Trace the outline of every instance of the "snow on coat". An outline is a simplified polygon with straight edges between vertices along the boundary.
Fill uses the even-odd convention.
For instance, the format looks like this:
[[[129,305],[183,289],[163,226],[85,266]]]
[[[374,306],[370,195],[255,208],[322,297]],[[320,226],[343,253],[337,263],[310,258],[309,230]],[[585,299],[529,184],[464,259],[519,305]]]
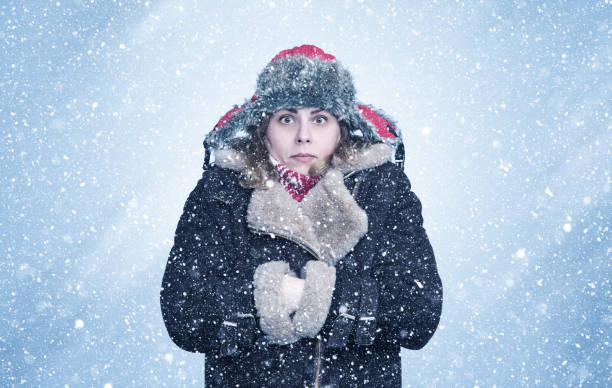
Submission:
[[[400,347],[419,350],[431,339],[438,325],[442,306],[442,287],[433,252],[423,225],[420,201],[411,190],[410,181],[401,169],[390,161],[390,148],[381,143],[369,146],[350,164],[333,159],[332,167],[300,203],[293,200],[278,182],[272,182],[268,190],[245,189],[238,184],[241,156],[230,150],[219,152],[214,166],[207,168],[187,200],[179,222],[162,283],[161,304],[165,324],[173,341],[184,350],[206,353],[206,385],[211,386],[304,387],[401,386]],[[301,275],[305,282],[304,296],[299,309],[293,314],[288,314],[280,292],[280,280],[285,273]]]

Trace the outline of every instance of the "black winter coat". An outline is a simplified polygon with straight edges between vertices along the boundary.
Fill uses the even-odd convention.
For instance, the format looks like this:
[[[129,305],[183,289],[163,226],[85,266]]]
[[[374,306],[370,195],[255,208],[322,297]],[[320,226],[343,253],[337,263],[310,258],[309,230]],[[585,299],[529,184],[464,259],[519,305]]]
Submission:
[[[162,283],[161,304],[165,324],[172,340],[184,350],[206,353],[205,378],[207,386],[290,387],[401,387],[400,347],[419,350],[431,339],[438,325],[442,306],[442,286],[431,247],[423,225],[420,203],[403,171],[388,160],[388,147],[375,144],[365,156],[353,163],[329,170],[299,205],[278,184],[270,190],[245,189],[238,184],[241,159],[234,154],[219,154],[217,165],[207,168],[188,198],[179,222]],[[292,315],[285,314],[279,300],[278,279],[286,273],[301,273],[306,282],[303,300],[305,306]],[[286,227],[304,222],[308,227]]]

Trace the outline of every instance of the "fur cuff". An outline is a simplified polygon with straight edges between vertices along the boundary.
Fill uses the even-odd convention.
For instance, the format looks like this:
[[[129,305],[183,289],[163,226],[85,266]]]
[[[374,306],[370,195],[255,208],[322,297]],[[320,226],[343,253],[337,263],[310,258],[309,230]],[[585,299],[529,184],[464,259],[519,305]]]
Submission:
[[[312,260],[307,262],[302,272],[305,283],[300,306],[291,319],[281,291],[281,283],[285,274],[296,275],[289,269],[289,264],[283,261],[272,261],[258,266],[254,275],[254,299],[260,321],[259,322],[261,330],[265,333],[269,343],[282,345],[293,343],[304,337],[314,338],[320,331],[328,315],[335,285],[336,275],[335,268],[322,261]]]
[[[296,334],[281,292],[281,283],[285,274],[292,274],[288,263],[283,261],[272,261],[258,266],[254,275],[254,297],[255,303],[260,320],[260,326],[270,343],[279,344],[287,344],[295,342],[300,339]]]
[[[302,337],[315,337],[323,326],[328,315],[335,285],[336,275],[335,267],[327,265],[324,261],[311,260],[307,262],[303,270],[302,276],[305,280],[305,285],[301,303],[293,318],[293,324],[298,335]]]

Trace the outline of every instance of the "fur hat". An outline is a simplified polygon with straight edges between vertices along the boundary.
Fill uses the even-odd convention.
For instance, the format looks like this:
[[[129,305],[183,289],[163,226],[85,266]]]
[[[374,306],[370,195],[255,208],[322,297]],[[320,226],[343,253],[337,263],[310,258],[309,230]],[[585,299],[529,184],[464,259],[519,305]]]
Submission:
[[[252,98],[240,106],[235,106],[222,117],[213,130],[207,136],[204,142],[206,148],[223,148],[224,143],[244,131],[248,137],[260,124],[265,113],[273,113],[284,108],[314,107],[325,110],[333,114],[337,120],[346,123],[351,135],[361,137],[365,142],[372,143],[383,141],[393,143],[401,142],[401,138],[396,126],[387,115],[369,105],[359,104],[356,100],[356,93],[351,74],[331,55],[312,45],[303,45],[279,52],[268,64],[258,76],[255,93]]]

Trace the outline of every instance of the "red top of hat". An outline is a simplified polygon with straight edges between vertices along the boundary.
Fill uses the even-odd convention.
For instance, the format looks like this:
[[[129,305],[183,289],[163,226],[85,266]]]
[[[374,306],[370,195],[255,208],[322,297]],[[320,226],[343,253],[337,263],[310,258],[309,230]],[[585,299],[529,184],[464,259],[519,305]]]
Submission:
[[[300,46],[297,46],[291,49],[287,49],[280,52],[270,61],[274,62],[280,59],[290,56],[297,56],[301,55],[313,59],[317,58],[321,60],[334,62],[336,60],[334,56],[330,54],[325,53],[322,49],[316,46],[312,45],[304,45]]]

